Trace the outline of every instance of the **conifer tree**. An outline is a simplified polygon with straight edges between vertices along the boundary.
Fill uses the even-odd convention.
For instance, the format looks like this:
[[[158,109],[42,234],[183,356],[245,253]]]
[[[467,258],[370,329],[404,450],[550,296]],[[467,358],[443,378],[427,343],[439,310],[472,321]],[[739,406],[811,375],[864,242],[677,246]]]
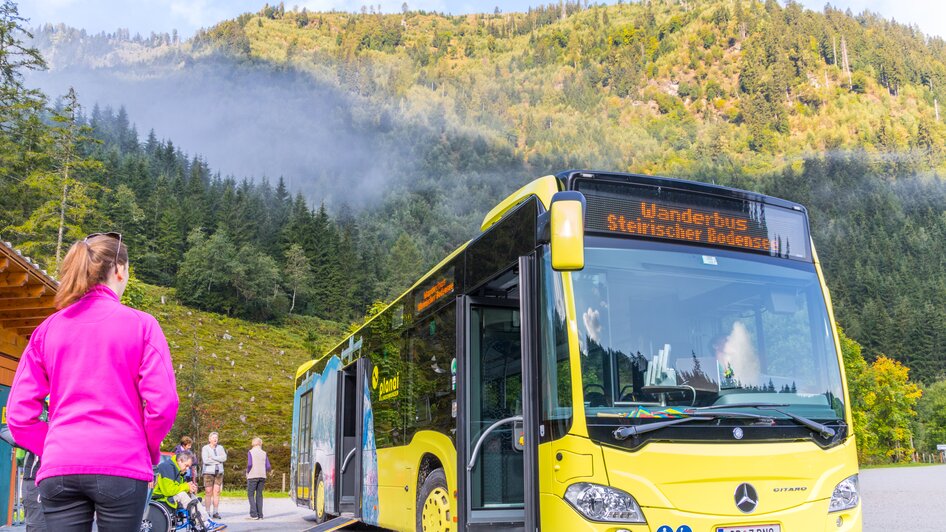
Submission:
[[[27,20],[19,14],[17,3],[12,0],[1,0],[0,5],[0,129],[4,132],[12,132],[25,115],[37,112],[46,100],[39,90],[29,89],[24,85],[23,76],[25,70],[41,70],[46,68],[45,62],[37,48],[28,43],[34,37],[26,28]]]
[[[402,232],[394,243],[388,256],[386,267],[386,274],[384,283],[384,293],[386,300],[397,296],[410,287],[413,282],[422,272],[423,258],[415,240],[407,232]]]
[[[286,261],[284,269],[285,275],[285,282],[287,287],[291,293],[291,300],[290,307],[288,311],[291,314],[295,308],[297,295],[304,294],[308,292],[312,279],[312,275],[311,266],[305,252],[299,244],[292,244],[286,253]]]
[[[78,97],[72,87],[64,97],[62,110],[52,116],[54,124],[50,129],[47,140],[48,150],[48,164],[31,172],[25,183],[42,202],[23,223],[11,228],[13,232],[24,236],[21,246],[31,252],[52,258],[57,268],[62,257],[64,239],[78,239],[99,215],[93,190],[96,186],[88,178],[90,174],[101,172],[104,167],[101,161],[84,155],[82,144],[93,141],[90,128],[79,123],[77,116],[79,109]],[[53,250],[48,248],[54,242]]]

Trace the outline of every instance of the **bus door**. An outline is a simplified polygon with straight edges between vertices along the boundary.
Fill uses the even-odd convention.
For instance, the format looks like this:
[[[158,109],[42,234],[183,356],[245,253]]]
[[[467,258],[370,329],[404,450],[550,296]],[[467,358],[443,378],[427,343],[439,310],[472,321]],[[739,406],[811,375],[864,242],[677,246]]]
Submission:
[[[361,358],[354,363],[350,364],[339,372],[338,391],[336,445],[335,465],[337,484],[335,507],[339,513],[359,517],[361,508],[362,474],[363,408],[363,398],[367,359]]]
[[[536,396],[534,366],[531,362],[533,350],[532,332],[532,258],[522,258],[514,281],[519,282],[518,298],[464,297],[462,327],[464,351],[458,371],[460,377],[458,431],[459,530],[487,529],[537,531],[537,478],[535,466],[537,458],[537,434],[527,428],[534,426],[534,407],[528,399]],[[509,286],[508,276],[503,285]]]
[[[314,508],[312,494],[313,484],[312,451],[312,405],[313,393],[311,389],[301,394],[299,410],[296,459],[294,483],[296,505]]]

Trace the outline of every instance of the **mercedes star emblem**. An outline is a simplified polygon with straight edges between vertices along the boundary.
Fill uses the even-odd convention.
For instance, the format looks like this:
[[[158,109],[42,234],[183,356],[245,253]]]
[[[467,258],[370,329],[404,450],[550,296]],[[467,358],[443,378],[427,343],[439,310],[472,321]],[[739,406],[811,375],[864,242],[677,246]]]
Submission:
[[[743,430],[739,427],[735,427],[733,430],[733,437],[738,440],[740,440],[743,438],[744,434]]]
[[[742,483],[735,490],[734,498],[736,506],[744,513],[750,513],[754,511],[758,503],[758,497],[755,488],[750,484],[746,483]]]

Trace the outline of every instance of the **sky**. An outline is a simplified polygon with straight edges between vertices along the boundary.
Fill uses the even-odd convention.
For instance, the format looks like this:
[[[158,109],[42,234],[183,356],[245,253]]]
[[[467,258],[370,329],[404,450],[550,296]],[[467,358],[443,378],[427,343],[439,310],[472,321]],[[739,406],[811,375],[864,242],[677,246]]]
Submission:
[[[123,28],[146,36],[151,32],[171,32],[174,28],[185,38],[193,35],[197,29],[210,26],[222,20],[232,18],[242,13],[258,11],[267,0],[19,0],[20,14],[28,18],[33,26],[45,23],[63,23],[95,33]],[[946,37],[946,3],[932,0],[831,0],[833,6],[859,13],[866,9],[903,23],[916,24],[925,34]],[[530,6],[557,2],[557,0],[489,0],[476,2],[468,0],[406,0],[410,8],[451,13],[492,12],[496,5],[504,12],[525,11]],[[285,2],[287,9],[295,5],[317,11],[334,9],[358,12],[363,5],[381,5],[384,12],[398,12],[405,0],[290,0]],[[822,10],[826,0],[800,0],[801,4],[810,9]],[[268,0],[275,4],[279,0]]]

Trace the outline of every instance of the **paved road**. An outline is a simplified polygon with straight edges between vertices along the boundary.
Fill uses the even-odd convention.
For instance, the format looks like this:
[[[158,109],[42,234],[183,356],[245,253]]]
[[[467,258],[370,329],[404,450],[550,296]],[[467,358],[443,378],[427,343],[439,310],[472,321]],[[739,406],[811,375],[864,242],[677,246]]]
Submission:
[[[263,504],[265,518],[261,521],[246,520],[249,514],[249,504],[247,498],[227,498],[221,500],[221,522],[228,525],[227,532],[275,531],[300,531],[315,526],[304,519],[311,513],[302,508],[297,508],[289,498],[273,498],[265,499]]]
[[[315,515],[312,511],[296,507],[289,498],[272,498],[264,500],[264,506],[265,518],[261,521],[249,520],[245,519],[249,514],[249,504],[246,498],[237,499],[233,498],[221,499],[221,521],[229,526],[225,532],[245,532],[268,531],[300,532],[316,526],[312,519]],[[363,525],[345,528],[346,531],[368,532],[383,532],[379,529]]]
[[[272,498],[264,500],[265,519],[261,521],[245,519],[249,514],[249,505],[246,498],[223,498],[221,502],[221,522],[228,525],[227,532],[247,532],[266,531],[301,532],[316,525],[309,520],[313,512],[295,506],[289,498]],[[24,532],[24,526],[5,527],[0,525],[0,532]],[[379,530],[368,527],[351,530]]]
[[[865,532],[907,531],[912,532],[941,532],[946,529],[946,465],[906,468],[887,468],[864,470],[860,473],[860,484],[864,507]]]

